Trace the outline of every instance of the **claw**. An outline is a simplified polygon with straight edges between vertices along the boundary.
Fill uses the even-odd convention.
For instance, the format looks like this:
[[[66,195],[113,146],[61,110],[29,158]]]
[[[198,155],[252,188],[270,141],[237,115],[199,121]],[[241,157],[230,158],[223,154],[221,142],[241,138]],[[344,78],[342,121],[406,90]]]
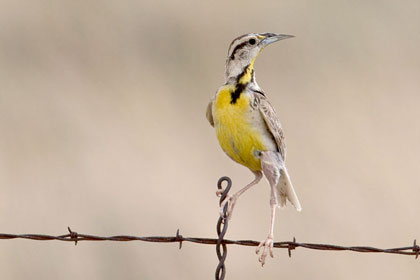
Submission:
[[[235,205],[237,198],[234,194],[234,196],[230,195],[227,195],[227,196],[222,202],[220,206],[220,215],[223,219],[224,218],[230,219],[232,216],[233,209]],[[227,207],[226,216],[224,213],[224,208],[227,203]]]
[[[216,192],[216,196],[219,197],[221,197],[222,193],[223,195],[224,190],[222,189],[218,189]]]
[[[261,265],[264,266],[267,254],[268,252],[272,258],[274,257],[273,250],[273,238],[270,236],[269,235],[267,239],[262,241],[258,246],[256,250],[256,254],[259,254],[262,247],[264,247],[261,255],[259,258],[259,262],[261,262]]]

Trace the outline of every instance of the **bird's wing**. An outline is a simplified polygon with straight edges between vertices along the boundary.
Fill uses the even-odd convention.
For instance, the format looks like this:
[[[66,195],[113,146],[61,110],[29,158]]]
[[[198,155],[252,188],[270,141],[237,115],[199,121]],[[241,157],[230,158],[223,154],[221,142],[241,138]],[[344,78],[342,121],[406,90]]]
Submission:
[[[276,113],[273,107],[268,101],[265,96],[259,95],[260,101],[259,109],[262,116],[277,145],[279,151],[281,155],[283,160],[285,161],[286,155],[286,150],[285,141],[281,125]]]
[[[207,106],[206,115],[207,120],[209,121],[210,125],[214,127],[214,122],[212,109],[214,100],[214,98],[212,98]]]

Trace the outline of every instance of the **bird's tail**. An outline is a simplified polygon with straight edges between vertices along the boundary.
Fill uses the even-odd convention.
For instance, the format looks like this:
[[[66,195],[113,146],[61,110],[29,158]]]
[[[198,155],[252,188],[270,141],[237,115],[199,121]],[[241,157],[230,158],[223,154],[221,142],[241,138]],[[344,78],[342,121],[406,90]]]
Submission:
[[[285,206],[288,199],[298,212],[302,210],[300,203],[295,192],[288,173],[284,162],[280,154],[280,153],[272,151],[266,151],[261,154],[261,161],[262,171],[269,182],[271,186],[276,186],[276,190],[277,192],[276,197],[280,199],[279,203],[281,208]]]
[[[280,207],[285,207],[286,205],[286,201],[289,200],[291,204],[295,207],[297,211],[301,211],[302,210],[301,205],[294,189],[288,173],[286,167],[285,168],[284,164],[280,170],[280,175],[279,182],[277,185],[277,191],[278,191]]]

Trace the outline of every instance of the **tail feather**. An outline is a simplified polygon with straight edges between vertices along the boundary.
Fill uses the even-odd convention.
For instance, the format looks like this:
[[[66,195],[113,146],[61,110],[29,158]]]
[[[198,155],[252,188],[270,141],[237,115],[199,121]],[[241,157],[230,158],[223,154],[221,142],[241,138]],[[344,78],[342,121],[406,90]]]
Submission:
[[[279,182],[277,186],[277,188],[280,200],[280,207],[285,207],[286,205],[286,201],[289,200],[291,204],[295,207],[297,211],[301,211],[302,209],[301,205],[294,189],[291,181],[289,175],[285,166],[283,166],[280,171],[280,177]]]

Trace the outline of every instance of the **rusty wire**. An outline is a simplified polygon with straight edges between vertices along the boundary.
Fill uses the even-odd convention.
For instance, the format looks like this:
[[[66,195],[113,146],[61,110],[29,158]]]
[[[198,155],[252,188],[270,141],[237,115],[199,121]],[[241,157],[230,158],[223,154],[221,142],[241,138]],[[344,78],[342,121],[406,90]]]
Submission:
[[[226,274],[226,268],[224,263],[226,259],[227,255],[227,245],[223,243],[223,239],[226,233],[228,226],[228,220],[226,216],[226,212],[227,210],[228,204],[225,204],[223,210],[223,217],[219,216],[216,229],[217,229],[217,234],[219,238],[218,238],[216,246],[216,253],[219,260],[219,264],[217,266],[215,276],[215,280],[223,280]],[[219,205],[220,206],[227,196],[232,184],[232,182],[230,178],[226,176],[219,178],[217,185],[219,191],[223,191],[220,196]],[[224,181],[228,184],[224,190],[222,185]]]
[[[217,245],[218,239],[214,238],[185,237],[179,234],[177,230],[178,235],[172,236],[152,236],[144,237],[127,235],[107,236],[98,236],[87,234],[83,234],[71,231],[69,227],[69,234],[59,235],[59,236],[39,234],[16,234],[0,233],[0,240],[15,239],[26,239],[40,241],[54,240],[71,242],[90,241],[119,241],[123,242],[132,241],[155,242],[160,243],[178,243],[187,242],[211,245]],[[346,246],[325,244],[309,243],[303,243],[297,242],[294,238],[294,241],[275,242],[273,245],[274,248],[283,248],[291,251],[299,247],[314,250],[341,251],[350,251],[364,253],[382,253],[406,255],[410,255],[418,257],[420,253],[420,246],[416,244],[416,240],[411,246],[387,249],[383,249],[367,246]],[[255,247],[259,245],[260,241],[248,240],[233,240],[223,239],[221,244],[231,245],[248,246]]]

